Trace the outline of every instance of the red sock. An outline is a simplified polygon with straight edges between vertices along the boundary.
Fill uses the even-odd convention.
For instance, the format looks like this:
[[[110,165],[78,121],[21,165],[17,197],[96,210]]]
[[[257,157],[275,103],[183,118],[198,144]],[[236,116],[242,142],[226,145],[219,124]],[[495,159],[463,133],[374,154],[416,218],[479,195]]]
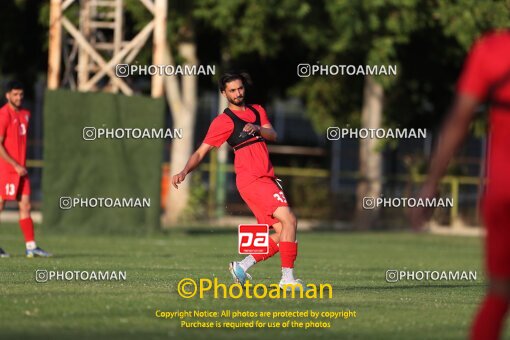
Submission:
[[[279,249],[278,245],[270,236],[269,238],[269,250],[268,254],[252,254],[252,257],[258,262],[269,259],[277,253],[278,253]]]
[[[281,264],[282,268],[293,268],[297,255],[297,243],[295,242],[280,242],[279,247],[280,252]]]
[[[34,241],[34,227],[32,219],[29,217],[24,219],[20,219],[19,222],[20,228],[24,236],[26,242]]]
[[[480,339],[493,340],[499,339],[503,324],[504,319],[510,303],[502,297],[489,293],[485,298],[479,309],[478,313],[473,323],[471,331],[471,339],[476,340]]]

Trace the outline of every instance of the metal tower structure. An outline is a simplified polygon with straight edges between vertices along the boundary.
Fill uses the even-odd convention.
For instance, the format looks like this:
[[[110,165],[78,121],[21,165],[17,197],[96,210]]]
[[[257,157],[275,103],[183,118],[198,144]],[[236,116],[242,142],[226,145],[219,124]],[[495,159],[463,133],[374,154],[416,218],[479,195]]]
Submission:
[[[84,92],[91,91],[120,92],[126,95],[133,95],[133,90],[123,77],[116,77],[115,68],[117,64],[130,64],[153,34],[153,64],[160,65],[164,64],[164,58],[166,39],[166,24],[167,0],[139,0],[149,12],[153,15],[153,19],[149,22],[130,40],[124,40],[124,27],[123,0],[50,0],[50,18],[48,72],[47,85],[49,89],[55,89],[59,87],[63,79],[71,88]],[[158,97],[163,96],[163,78],[159,75],[153,75],[151,82],[151,96]],[[79,24],[77,28],[66,16],[65,12],[75,2],[79,2]],[[62,63],[64,67],[63,73],[61,69]],[[63,37],[70,37],[63,41]],[[107,82],[102,81],[106,78]]]

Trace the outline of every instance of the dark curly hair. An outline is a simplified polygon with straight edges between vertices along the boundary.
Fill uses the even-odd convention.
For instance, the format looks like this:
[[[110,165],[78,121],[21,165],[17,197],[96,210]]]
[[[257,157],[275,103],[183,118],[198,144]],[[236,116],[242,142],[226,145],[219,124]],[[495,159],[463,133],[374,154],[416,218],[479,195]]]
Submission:
[[[249,74],[244,72],[227,72],[222,75],[219,81],[219,87],[221,92],[225,91],[226,85],[226,84],[232,81],[236,80],[240,80],[242,81],[244,86],[251,85],[251,78]]]

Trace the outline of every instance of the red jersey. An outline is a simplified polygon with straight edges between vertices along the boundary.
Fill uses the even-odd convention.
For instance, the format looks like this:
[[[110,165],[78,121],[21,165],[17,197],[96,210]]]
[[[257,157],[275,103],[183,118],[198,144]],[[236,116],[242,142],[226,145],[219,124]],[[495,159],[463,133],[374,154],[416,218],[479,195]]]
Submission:
[[[10,107],[9,104],[5,104],[0,110],[0,136],[4,137],[3,145],[10,157],[12,157],[19,165],[26,166],[26,161],[27,132],[30,116],[30,112],[24,108],[17,111]],[[2,158],[0,156],[0,172],[4,173],[15,172],[14,168]]]
[[[489,139],[487,151],[486,167],[487,181],[481,208],[487,232],[485,241],[486,245],[486,265],[489,275],[503,279],[510,279],[510,212],[508,208],[510,204],[510,188],[508,177],[510,170],[510,140],[509,136],[510,126],[510,31],[490,33],[479,39],[473,47],[468,57],[462,74],[458,84],[458,92],[475,97],[480,101],[489,100],[490,107],[489,122]]]
[[[499,31],[485,35],[474,44],[468,57],[458,83],[457,93],[473,96],[481,102],[487,99],[498,101],[510,102],[510,78],[493,92],[491,98],[487,98],[491,87],[502,80],[510,71],[510,31]],[[510,169],[510,140],[509,136],[510,126],[510,109],[491,104],[489,119],[489,140],[487,158],[487,174],[488,184],[486,194],[494,190],[502,190],[510,192],[510,188],[506,185],[500,185],[508,182],[508,177]]]
[[[234,165],[236,176],[236,182],[238,189],[242,189],[261,177],[275,178],[273,167],[270,161],[266,143],[254,143],[235,151]],[[203,143],[216,147],[220,147],[230,136],[234,129],[234,123],[230,117],[221,112],[212,122]],[[245,110],[231,110],[235,115],[248,123],[253,123],[256,119],[255,113],[246,107]],[[251,105],[259,112],[261,125],[270,124],[265,110],[259,105]]]

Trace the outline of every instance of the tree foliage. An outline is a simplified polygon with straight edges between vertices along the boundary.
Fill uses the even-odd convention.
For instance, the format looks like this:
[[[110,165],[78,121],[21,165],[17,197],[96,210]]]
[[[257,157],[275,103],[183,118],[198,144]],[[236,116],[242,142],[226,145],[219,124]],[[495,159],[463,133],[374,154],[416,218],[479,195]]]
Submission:
[[[357,1],[335,0],[257,0],[197,0],[189,1],[179,0],[169,2],[168,17],[168,39],[173,48],[180,41],[194,38],[197,42],[199,59],[204,63],[219,65],[218,72],[224,67],[249,69],[264,88],[255,90],[263,93],[259,97],[287,95],[301,97],[306,104],[308,114],[317,130],[321,131],[331,124],[356,124],[361,105],[363,77],[342,76],[298,78],[295,72],[298,63],[398,65],[398,77],[378,77],[386,91],[385,114],[386,124],[390,126],[431,126],[437,124],[447,106],[467,51],[475,39],[489,29],[510,27],[509,4],[506,0],[363,0]],[[4,33],[0,50],[0,70],[3,76],[15,76],[30,84],[46,72],[48,2],[24,0],[2,1],[0,13],[0,30]],[[135,34],[152,16],[138,0],[126,0],[124,5],[126,13],[125,27],[127,37]],[[140,63],[149,63],[152,48],[150,42],[137,58]],[[78,15],[74,4],[68,11],[73,18]],[[201,85],[211,87],[210,83],[201,81]],[[181,62],[177,54],[176,61]]]

